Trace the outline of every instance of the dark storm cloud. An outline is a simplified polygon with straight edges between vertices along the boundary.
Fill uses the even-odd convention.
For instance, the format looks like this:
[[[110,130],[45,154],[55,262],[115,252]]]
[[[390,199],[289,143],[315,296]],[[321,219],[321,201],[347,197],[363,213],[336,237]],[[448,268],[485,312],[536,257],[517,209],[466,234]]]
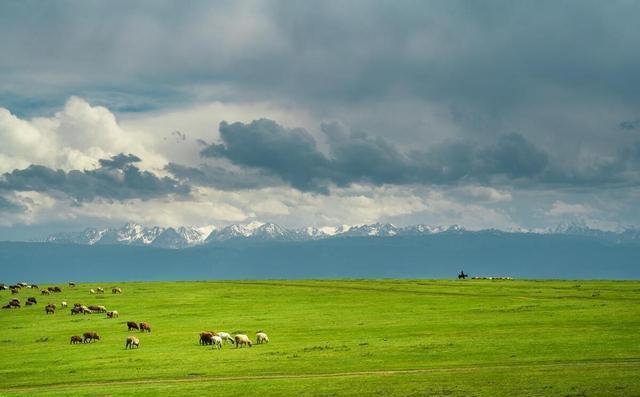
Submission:
[[[140,158],[132,154],[128,154],[120,153],[119,155],[113,156],[109,159],[99,159],[99,164],[104,168],[121,169],[125,168],[131,164],[142,161]]]
[[[0,191],[33,191],[42,192],[69,197],[78,202],[87,202],[95,199],[116,200],[122,200],[138,198],[143,200],[171,195],[187,195],[190,190],[189,186],[169,177],[160,177],[148,171],[142,171],[129,163],[141,160],[135,156],[120,154],[109,159],[100,161],[102,167],[94,170],[72,170],[67,172],[39,165],[32,165],[24,169],[16,170],[0,175]]]
[[[494,143],[482,144],[463,142],[448,142],[434,145],[426,150],[403,151],[383,138],[370,136],[362,132],[346,132],[338,124],[324,124],[322,129],[326,136],[329,150],[325,156],[311,135],[303,129],[286,129],[272,120],[262,119],[247,124],[222,122],[220,126],[221,144],[210,144],[201,151],[202,156],[227,160],[235,165],[276,175],[294,187],[304,191],[326,192],[329,183],[345,187],[353,183],[388,184],[453,184],[465,182],[499,183],[535,186],[543,185],[569,187],[637,182],[636,172],[640,158],[640,143],[619,150],[614,160],[603,159],[586,167],[563,167],[552,162],[546,152],[516,133],[502,135]],[[194,182],[204,180],[204,173],[195,169],[190,171],[199,177],[190,176]]]
[[[262,119],[254,121],[250,124],[236,123],[231,124],[224,122],[220,123],[219,131],[223,144],[213,144],[206,147],[201,151],[202,156],[209,157],[225,158],[236,164],[265,170],[279,176],[293,186],[301,190],[317,190],[320,186],[319,180],[323,180],[329,178],[330,166],[325,156],[318,151],[314,138],[304,129],[287,130],[272,120]]]
[[[187,166],[174,163],[170,163],[164,168],[176,178],[192,185],[207,186],[211,186],[223,190],[231,190],[254,189],[282,185],[283,181],[276,176],[258,171],[244,170],[241,172],[237,172],[224,167],[205,164],[195,167]]]
[[[39,97],[46,101],[58,95],[62,102],[70,92],[103,102],[112,94],[114,109],[126,102],[145,110],[145,101],[155,107],[159,99],[170,104],[172,96],[186,102],[182,87],[213,83],[231,86],[235,98],[281,98],[317,104],[327,102],[344,104],[394,95],[416,96],[489,111],[542,101],[549,87],[586,96],[638,102],[640,95],[636,88],[640,82],[636,67],[640,60],[640,53],[628,50],[640,46],[635,17],[640,11],[639,3],[626,1],[553,1],[515,2],[498,0],[481,2],[446,0],[438,1],[297,2],[279,1],[254,3],[195,1],[188,7],[177,1],[102,2],[3,2],[0,6],[0,36],[10,38],[0,43],[0,71],[13,77],[6,88],[6,100],[14,101],[8,93],[33,97],[32,81],[39,81]]]

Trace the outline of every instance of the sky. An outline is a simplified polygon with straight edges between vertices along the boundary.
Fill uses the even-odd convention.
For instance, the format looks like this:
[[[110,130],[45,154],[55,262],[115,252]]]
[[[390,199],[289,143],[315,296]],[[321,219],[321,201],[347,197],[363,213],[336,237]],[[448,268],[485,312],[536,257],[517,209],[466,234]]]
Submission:
[[[0,1],[0,240],[39,238],[54,231],[80,230],[89,226],[115,226],[130,222],[166,226],[244,223],[259,220],[294,227],[390,222],[396,224],[459,224],[470,229],[538,229],[572,221],[611,231],[640,226],[640,72],[640,31],[637,27],[640,1],[325,1],[321,2],[273,1],[171,1],[47,2]]]

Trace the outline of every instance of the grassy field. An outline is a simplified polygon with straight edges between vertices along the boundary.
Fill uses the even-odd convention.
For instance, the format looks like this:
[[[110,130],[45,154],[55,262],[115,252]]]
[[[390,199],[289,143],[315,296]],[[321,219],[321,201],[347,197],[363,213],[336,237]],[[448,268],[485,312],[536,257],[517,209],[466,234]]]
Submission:
[[[109,289],[113,284],[82,284],[73,289],[61,285],[63,292],[46,298],[26,289],[16,296],[24,302],[28,296],[35,296],[39,302],[36,306],[0,311],[0,396],[130,395],[147,396],[250,395],[345,396],[365,395],[436,396],[640,396],[640,282],[586,281],[517,281],[351,280],[347,281],[181,282],[121,283],[123,295],[89,295],[89,289],[101,286]],[[245,332],[253,338],[257,330],[267,331],[272,343],[239,350],[229,345],[219,351],[198,344],[198,332],[206,330]],[[102,314],[72,316],[67,308],[49,316],[44,313],[45,302],[62,302],[104,305],[120,312],[120,319],[108,319]],[[125,321],[150,322],[152,334],[140,334],[141,347],[130,352],[123,348],[128,333]],[[96,330],[103,339],[91,344],[69,345],[69,336]],[[13,296],[4,290],[0,294],[3,305]]]

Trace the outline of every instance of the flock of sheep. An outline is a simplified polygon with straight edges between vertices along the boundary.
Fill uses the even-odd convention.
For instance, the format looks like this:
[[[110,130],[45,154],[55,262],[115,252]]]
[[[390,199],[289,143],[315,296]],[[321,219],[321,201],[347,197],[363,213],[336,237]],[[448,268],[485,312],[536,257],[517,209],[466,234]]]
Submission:
[[[226,332],[206,331],[200,333],[200,337],[199,341],[200,345],[212,345],[213,348],[221,349],[224,343],[230,343],[237,348],[246,347],[252,347],[253,344],[250,338],[245,334],[238,334],[232,335]],[[93,305],[87,306],[76,302],[71,309],[71,315],[82,314],[105,313],[108,318],[119,318],[119,313],[115,310],[108,311],[105,306],[99,305]],[[89,343],[100,340],[100,335],[96,332],[95,331],[84,332],[82,336],[78,335],[74,335],[70,337],[70,344],[78,344]],[[30,285],[26,283],[19,283],[17,284],[8,286],[4,284],[0,284],[0,290],[11,290],[11,294],[18,294],[21,289],[40,289],[37,285]],[[126,321],[128,331],[137,330],[141,332],[151,332],[151,327],[149,323],[143,322],[138,323],[133,321]],[[140,347],[140,341],[138,337],[134,336],[127,336],[125,344],[125,349],[131,349]],[[266,332],[260,331],[256,333],[256,344],[263,344],[269,342],[269,338]],[[22,304],[18,298],[12,298],[8,304],[2,307],[3,309],[20,308]],[[57,286],[53,286],[41,290],[41,295],[47,295],[62,292],[61,288]],[[45,314],[54,314],[58,306],[52,303],[45,305]],[[28,297],[25,305],[30,306],[38,303],[36,297]],[[104,294],[104,289],[100,287],[90,289],[90,294]],[[113,294],[121,294],[123,289],[115,287],[111,289]],[[69,306],[66,301],[61,301],[60,308],[65,308]],[[76,284],[69,281],[69,288],[75,288]]]

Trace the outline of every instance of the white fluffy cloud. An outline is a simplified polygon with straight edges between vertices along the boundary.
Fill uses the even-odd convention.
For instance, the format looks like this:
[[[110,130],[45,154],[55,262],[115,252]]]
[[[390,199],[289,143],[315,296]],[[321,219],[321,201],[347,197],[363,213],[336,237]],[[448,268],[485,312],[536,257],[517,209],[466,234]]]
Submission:
[[[152,169],[161,169],[167,162],[166,158],[153,149],[155,139],[149,133],[133,129],[124,129],[118,122],[114,114],[105,107],[91,105],[81,98],[71,96],[62,110],[49,117],[39,117],[28,120],[24,120],[12,114],[6,109],[0,107],[0,172],[7,172],[17,168],[24,168],[31,164],[37,164],[66,170],[77,169],[92,169],[98,167],[98,160],[122,153],[133,153],[143,159],[142,167]]]

